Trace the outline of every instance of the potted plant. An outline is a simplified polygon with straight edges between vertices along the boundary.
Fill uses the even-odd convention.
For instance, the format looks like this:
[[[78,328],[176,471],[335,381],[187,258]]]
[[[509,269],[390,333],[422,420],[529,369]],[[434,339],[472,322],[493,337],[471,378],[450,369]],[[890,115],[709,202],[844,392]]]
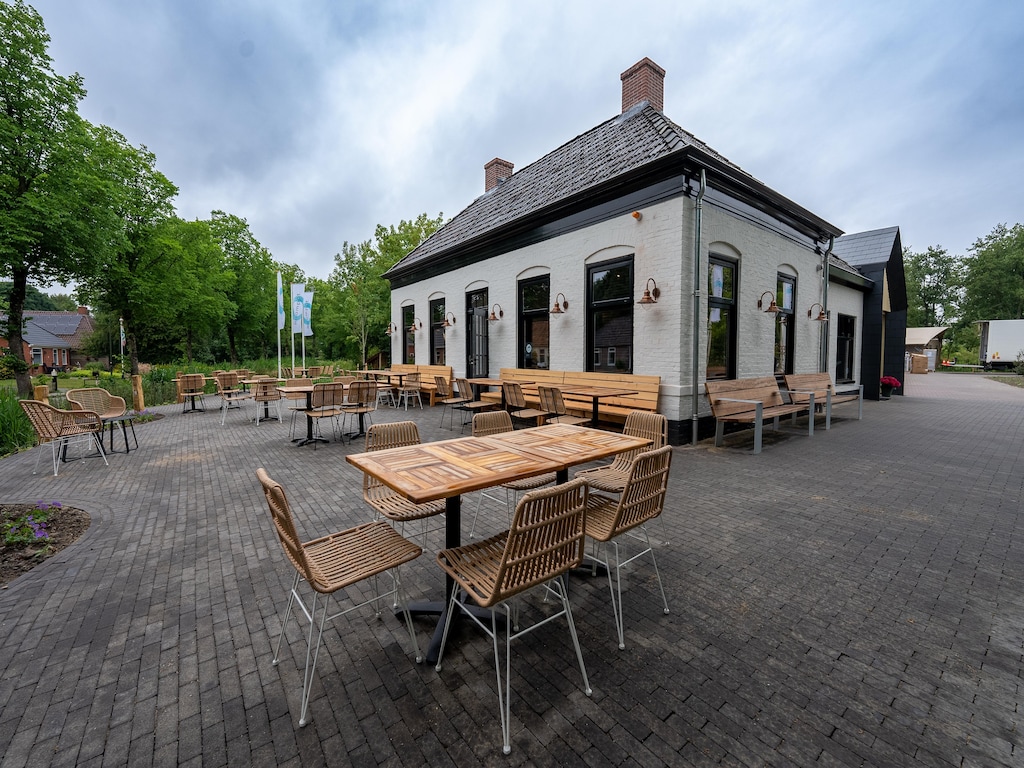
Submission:
[[[880,378],[880,394],[883,399],[889,399],[894,389],[901,386],[901,382],[895,377],[887,375]]]

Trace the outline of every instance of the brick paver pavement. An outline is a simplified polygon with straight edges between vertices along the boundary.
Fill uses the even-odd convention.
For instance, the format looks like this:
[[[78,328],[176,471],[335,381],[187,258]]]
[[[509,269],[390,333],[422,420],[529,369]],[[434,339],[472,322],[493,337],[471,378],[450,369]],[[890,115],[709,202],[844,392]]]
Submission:
[[[297,728],[302,645],[298,623],[288,627],[290,647],[277,668],[270,661],[291,572],[274,536],[255,475],[261,465],[284,484],[309,537],[367,519],[358,473],[343,460],[349,445],[293,446],[284,423],[253,425],[233,410],[222,428],[218,412],[183,415],[172,406],[159,421],[137,427],[140,450],[111,456],[109,469],[92,459],[65,464],[58,478],[31,472],[36,450],[0,460],[0,499],[7,502],[58,501],[88,510],[94,523],[79,542],[0,593],[0,767],[60,765],[489,765],[1024,766],[1020,729],[1024,643],[1024,541],[1019,520],[1024,484],[1024,391],[975,375],[907,375],[907,396],[866,405],[862,422],[840,407],[832,431],[770,439],[759,457],[746,452],[750,435],[737,436],[722,450],[706,444],[676,449],[664,522],[653,527],[672,614],[663,615],[647,561],[631,566],[626,583],[626,650],[618,651],[604,581],[573,577],[570,592],[594,694],[586,698],[563,624],[554,623],[513,646],[512,755],[502,756],[490,644],[472,625],[459,625],[440,673],[409,658],[398,619],[356,613],[329,629],[312,693],[309,726]],[[405,573],[413,597],[436,596],[442,580],[434,559],[442,534],[431,532],[425,552]],[[440,409],[411,410],[426,440],[453,435],[437,428]],[[504,524],[504,509],[489,505],[490,529]],[[420,618],[416,630],[425,646],[433,623]],[[377,420],[406,419],[406,412],[384,408]]]

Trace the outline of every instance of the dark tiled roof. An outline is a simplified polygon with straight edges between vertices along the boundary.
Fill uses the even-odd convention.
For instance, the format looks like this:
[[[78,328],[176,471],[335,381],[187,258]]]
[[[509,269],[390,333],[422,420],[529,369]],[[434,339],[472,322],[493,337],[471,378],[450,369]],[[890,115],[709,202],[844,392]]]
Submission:
[[[465,245],[486,234],[523,218],[577,197],[608,181],[692,147],[711,157],[757,185],[762,184],[697,138],[674,123],[645,101],[570,141],[517,172],[503,182],[482,195],[403,259],[392,269],[401,271],[455,247]]]
[[[68,339],[60,337],[48,331],[36,323],[30,320],[26,322],[23,335],[24,340],[34,347],[57,348],[70,348],[71,345]]]
[[[836,239],[834,245],[834,253],[850,265],[858,268],[867,265],[887,262],[890,258],[899,235],[898,225],[881,229],[845,235]]]
[[[68,311],[25,310],[23,315],[26,320],[26,340],[30,340],[29,335],[30,331],[38,336],[44,333],[57,338],[57,343],[29,341],[35,346],[82,349],[86,337],[94,331],[94,322],[91,316]],[[0,320],[6,321],[6,315],[0,314]],[[30,329],[33,324],[35,329]]]

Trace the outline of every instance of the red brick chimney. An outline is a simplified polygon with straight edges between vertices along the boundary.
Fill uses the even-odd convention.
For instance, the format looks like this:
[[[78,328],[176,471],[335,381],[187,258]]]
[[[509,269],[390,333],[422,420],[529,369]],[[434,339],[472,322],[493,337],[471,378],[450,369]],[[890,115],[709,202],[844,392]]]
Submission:
[[[489,191],[511,176],[514,168],[513,163],[496,157],[490,161],[485,166],[485,192]]]
[[[651,60],[645,57],[621,74],[620,78],[622,82],[622,113],[643,101],[648,101],[655,110],[664,111],[664,84],[665,70]]]
[[[87,306],[79,305],[77,308],[77,314],[84,316],[89,316],[89,310]]]

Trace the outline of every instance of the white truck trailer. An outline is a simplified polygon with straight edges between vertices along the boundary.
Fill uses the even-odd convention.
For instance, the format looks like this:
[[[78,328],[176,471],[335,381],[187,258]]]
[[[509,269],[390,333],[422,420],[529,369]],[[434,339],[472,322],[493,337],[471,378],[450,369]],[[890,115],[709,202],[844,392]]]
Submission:
[[[1017,364],[1018,355],[1024,356],[1024,318],[1013,320],[994,320],[978,322],[980,338],[980,364],[987,369],[997,369],[1010,370]]]

